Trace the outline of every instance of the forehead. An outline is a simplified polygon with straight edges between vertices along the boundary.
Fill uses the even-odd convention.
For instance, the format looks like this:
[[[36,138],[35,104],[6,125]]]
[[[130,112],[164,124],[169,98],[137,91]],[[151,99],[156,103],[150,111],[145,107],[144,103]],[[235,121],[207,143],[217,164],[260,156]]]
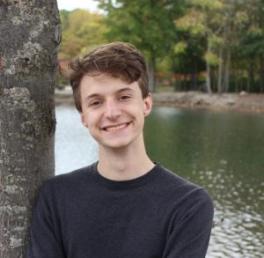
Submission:
[[[112,94],[126,89],[135,92],[140,92],[140,90],[138,82],[135,82],[129,83],[119,78],[115,78],[111,76],[105,74],[101,74],[99,75],[93,76],[89,75],[85,75],[82,79],[80,85],[81,95],[84,97],[88,96],[86,95],[97,94],[101,95],[108,94]]]

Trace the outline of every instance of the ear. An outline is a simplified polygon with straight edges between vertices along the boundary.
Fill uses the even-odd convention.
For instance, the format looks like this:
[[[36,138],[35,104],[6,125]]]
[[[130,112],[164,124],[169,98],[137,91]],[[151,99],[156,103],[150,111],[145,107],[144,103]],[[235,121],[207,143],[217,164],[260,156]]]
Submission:
[[[86,123],[85,121],[84,114],[83,113],[79,114],[81,115],[81,121],[84,127],[85,126],[87,129],[88,127],[87,121]]]
[[[152,109],[152,105],[153,103],[151,94],[150,94],[145,98],[143,99],[144,103],[144,115],[145,117],[149,115],[150,114]]]

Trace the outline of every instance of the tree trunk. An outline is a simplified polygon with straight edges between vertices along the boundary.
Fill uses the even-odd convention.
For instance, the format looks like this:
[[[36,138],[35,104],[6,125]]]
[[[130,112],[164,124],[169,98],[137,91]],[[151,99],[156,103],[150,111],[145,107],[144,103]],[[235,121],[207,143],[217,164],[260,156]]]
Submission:
[[[212,93],[211,84],[211,68],[208,60],[206,60],[206,73],[207,71],[206,76],[206,89],[207,93],[211,94]],[[207,52],[210,53],[211,50],[210,45],[208,42]]]
[[[247,92],[251,92],[252,90],[252,88],[254,88],[255,79],[254,78],[254,72],[255,66],[254,68],[254,63],[252,61],[249,63],[248,70],[248,77],[247,88]]]
[[[223,87],[225,92],[228,92],[229,90],[230,73],[231,57],[231,51],[229,47],[227,50],[227,53],[225,65],[224,74]]]
[[[206,80],[206,89],[207,93],[211,94],[212,93],[211,86],[211,74],[210,63],[209,65],[208,61],[206,61],[206,73],[207,71]]]
[[[259,58],[260,66],[259,74],[260,80],[259,78],[260,82],[260,92],[262,92],[263,94],[264,90],[264,58],[262,54]]]
[[[234,84],[234,91],[237,92],[238,92],[239,84],[240,73],[238,69],[235,70],[234,68],[233,72]]]
[[[192,81],[192,90],[197,90],[198,86],[197,81],[197,63],[198,62],[194,61],[194,69],[193,67],[191,75]]]
[[[219,63],[218,70],[217,87],[217,91],[218,93],[222,93],[223,89],[222,91],[222,85],[223,77],[222,79],[223,71],[223,47],[220,47],[219,56]]]
[[[54,92],[57,50],[60,39],[59,18],[56,0],[37,1],[29,0],[14,1],[0,1],[0,133],[0,258],[18,258],[25,257],[31,209],[36,192],[42,181],[54,174],[54,136],[55,126],[54,103]]]
[[[150,62],[148,63],[148,67],[149,83],[149,88],[151,92],[155,92],[156,90],[156,82],[155,75],[156,63],[155,54],[152,54]]]

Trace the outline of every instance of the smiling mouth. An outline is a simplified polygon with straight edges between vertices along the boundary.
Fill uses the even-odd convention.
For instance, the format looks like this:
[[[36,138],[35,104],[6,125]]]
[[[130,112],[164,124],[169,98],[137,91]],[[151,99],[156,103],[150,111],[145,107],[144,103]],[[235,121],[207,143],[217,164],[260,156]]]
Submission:
[[[124,123],[115,125],[106,126],[101,129],[108,132],[114,132],[125,128],[132,122],[126,122],[128,123]]]

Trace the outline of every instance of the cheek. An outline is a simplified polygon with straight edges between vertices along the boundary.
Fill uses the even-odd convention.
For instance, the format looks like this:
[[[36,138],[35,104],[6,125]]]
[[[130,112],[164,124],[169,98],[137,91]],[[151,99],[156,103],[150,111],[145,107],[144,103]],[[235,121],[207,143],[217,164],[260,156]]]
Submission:
[[[89,128],[91,125],[93,118],[92,120],[91,115],[87,116],[89,115],[85,114],[83,115],[82,116],[82,122],[85,127]]]
[[[137,119],[138,120],[144,119],[142,118],[145,116],[144,111],[144,109],[140,107],[141,108],[137,108],[133,107],[131,109],[127,110],[129,115]]]

